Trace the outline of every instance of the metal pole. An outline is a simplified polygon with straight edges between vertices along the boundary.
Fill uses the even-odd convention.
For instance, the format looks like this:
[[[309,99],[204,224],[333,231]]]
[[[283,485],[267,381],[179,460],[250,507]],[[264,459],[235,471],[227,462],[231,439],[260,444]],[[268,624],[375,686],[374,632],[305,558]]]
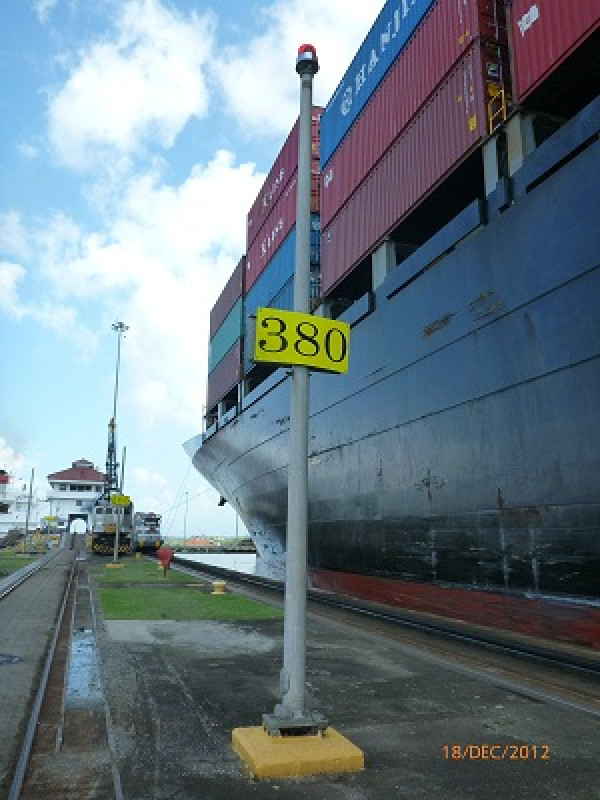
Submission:
[[[120,534],[120,512],[121,506],[116,506],[116,521],[115,542],[114,547],[113,562],[117,563],[118,559],[119,536]]]
[[[290,417],[290,449],[288,479],[287,534],[283,667],[281,671],[282,704],[276,706],[274,715],[263,715],[263,724],[270,733],[281,733],[283,729],[299,734],[313,732],[315,728],[327,727],[324,718],[309,715],[305,707],[306,655],[307,518],[308,460],[308,369],[297,365],[293,370],[291,380]],[[296,69],[300,77],[300,107],[296,223],[296,240],[294,294],[294,311],[309,313],[310,247],[310,211],[312,92],[313,77],[318,70],[316,51],[310,44],[299,47]]]
[[[185,497],[185,504],[184,525],[183,529],[184,535],[184,540],[183,545],[185,550],[186,545],[187,527],[188,504],[188,493],[186,490]]]
[[[27,508],[26,515],[25,532],[24,543],[24,550],[27,546],[27,544],[29,529],[29,522],[31,505],[32,495],[32,491],[34,476],[34,468],[32,468],[31,473],[29,488]]]
[[[125,469],[126,451],[126,446],[123,446],[123,450],[121,468],[121,476],[120,493],[124,495],[124,473]]]
[[[113,419],[116,424],[117,401],[118,395],[120,361],[121,337],[130,327],[121,321],[117,322],[112,324],[112,329],[118,333],[118,337],[117,356],[115,378],[114,398],[113,407]]]

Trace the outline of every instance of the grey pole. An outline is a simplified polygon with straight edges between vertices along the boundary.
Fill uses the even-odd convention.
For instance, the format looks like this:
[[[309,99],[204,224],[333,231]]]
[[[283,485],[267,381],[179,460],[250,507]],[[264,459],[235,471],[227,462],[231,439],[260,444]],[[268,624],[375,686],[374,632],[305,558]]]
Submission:
[[[112,324],[112,329],[118,333],[118,339],[117,356],[115,378],[113,413],[113,419],[116,425],[117,400],[118,396],[119,374],[120,362],[121,337],[130,327],[121,321]]]
[[[123,446],[122,455],[121,469],[121,473],[120,490],[121,494],[124,494],[124,474],[125,470],[126,452],[126,446]]]
[[[31,506],[32,496],[32,492],[34,476],[34,468],[32,468],[29,486],[28,500],[26,514],[25,530],[24,543],[24,548],[28,548],[29,524]]]
[[[308,389],[309,373],[307,367],[295,366],[292,371],[290,409],[290,451],[288,473],[288,494],[283,668],[281,672],[282,705],[276,706],[274,715],[263,715],[263,725],[269,732],[277,734],[283,729],[301,734],[326,727],[326,721],[318,714],[315,718],[307,713],[305,706],[306,655],[307,526],[308,450]],[[303,45],[299,48],[296,69],[301,79],[297,187],[295,272],[294,285],[294,311],[309,313],[310,244],[311,138],[313,78],[319,68],[315,49],[310,45]]]
[[[185,497],[185,508],[184,519],[183,534],[184,532],[183,540],[183,544],[184,550],[186,549],[187,527],[188,503],[188,493],[186,490]]]
[[[113,422],[116,431],[116,420],[120,362],[121,336],[130,328],[125,323],[119,321],[112,324],[112,329],[117,332],[118,336],[117,357],[116,363],[114,395],[113,410]],[[113,559],[115,563],[118,561],[118,553],[120,530],[120,507],[116,508],[116,526]],[[124,464],[122,464],[121,483],[124,479]],[[116,434],[114,445],[116,446]]]
[[[118,562],[118,555],[120,532],[120,522],[121,506],[116,506],[116,524],[115,537],[113,559],[114,563]]]

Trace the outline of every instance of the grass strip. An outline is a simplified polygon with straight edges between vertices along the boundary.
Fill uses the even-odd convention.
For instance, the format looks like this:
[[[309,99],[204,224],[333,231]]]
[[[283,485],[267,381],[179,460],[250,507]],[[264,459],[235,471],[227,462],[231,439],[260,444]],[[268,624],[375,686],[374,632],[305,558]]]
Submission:
[[[4,577],[37,560],[40,556],[25,556],[12,551],[4,551],[0,553],[0,577]]]
[[[280,619],[284,615],[280,609],[250,599],[240,595],[228,593],[223,595],[204,594],[192,589],[177,588],[167,592],[158,592],[151,588],[99,588],[99,597],[105,619],[172,620],[206,620],[243,621],[273,619]]]
[[[191,583],[195,581],[194,577],[176,570],[168,569],[165,578],[162,567],[158,562],[150,561],[146,559],[126,558],[119,560],[120,567],[115,569],[105,566],[112,563],[112,559],[90,568],[90,572],[99,584],[124,583]]]

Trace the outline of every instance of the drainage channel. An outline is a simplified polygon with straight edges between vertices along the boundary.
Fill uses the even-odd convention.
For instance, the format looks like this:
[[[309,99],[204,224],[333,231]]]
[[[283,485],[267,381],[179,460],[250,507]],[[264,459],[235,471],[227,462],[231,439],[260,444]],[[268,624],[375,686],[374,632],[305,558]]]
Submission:
[[[34,800],[38,798],[59,797],[63,800],[97,800],[109,797],[122,798],[120,778],[113,746],[109,713],[103,692],[96,638],[96,623],[89,580],[85,560],[77,559],[76,574],[61,628],[23,784],[19,797],[23,800]]]

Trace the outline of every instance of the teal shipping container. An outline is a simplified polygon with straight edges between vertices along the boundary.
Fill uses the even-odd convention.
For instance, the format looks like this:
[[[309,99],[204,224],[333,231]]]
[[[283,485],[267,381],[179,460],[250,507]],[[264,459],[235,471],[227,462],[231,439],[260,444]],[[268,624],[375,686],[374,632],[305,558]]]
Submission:
[[[215,369],[242,334],[243,312],[243,298],[240,297],[217,331],[214,337],[209,343],[208,372],[210,373]]]

